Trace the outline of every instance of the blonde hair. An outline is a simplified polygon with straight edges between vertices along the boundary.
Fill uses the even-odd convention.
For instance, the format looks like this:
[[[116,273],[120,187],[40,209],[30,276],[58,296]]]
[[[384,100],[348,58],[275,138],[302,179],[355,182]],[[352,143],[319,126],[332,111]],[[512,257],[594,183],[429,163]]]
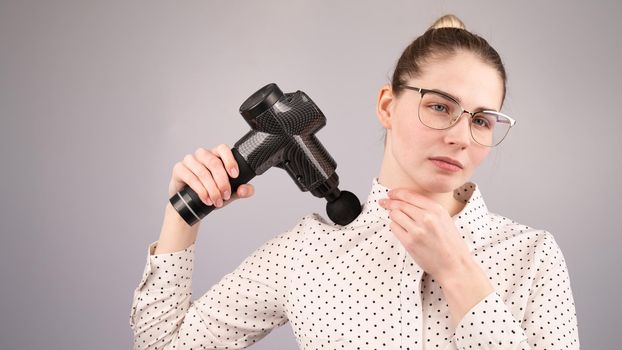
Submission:
[[[467,30],[463,22],[456,16],[452,14],[447,14],[438,18],[425,32],[406,47],[396,65],[391,82],[393,92],[398,96],[403,90],[402,85],[406,83],[408,79],[417,77],[422,73],[423,67],[438,58],[446,57],[462,50],[475,54],[497,71],[502,81],[503,86],[502,103],[505,97],[507,77],[503,63],[497,51],[482,37]]]
[[[447,14],[438,18],[427,30],[433,29],[446,28],[457,28],[461,29],[466,30],[465,24],[456,16],[452,14]]]
[[[496,70],[501,78],[503,87],[502,96],[502,105],[506,94],[506,84],[507,78],[505,68],[497,51],[484,39],[478,35],[470,32],[459,18],[452,14],[447,14],[438,18],[428,29],[405,48],[396,65],[391,81],[392,91],[398,97],[404,90],[403,85],[407,83],[408,79],[417,77],[422,73],[424,66],[433,62],[435,58],[440,58],[452,55],[461,50],[467,51],[476,55]],[[386,130],[385,132],[385,147],[386,145]]]

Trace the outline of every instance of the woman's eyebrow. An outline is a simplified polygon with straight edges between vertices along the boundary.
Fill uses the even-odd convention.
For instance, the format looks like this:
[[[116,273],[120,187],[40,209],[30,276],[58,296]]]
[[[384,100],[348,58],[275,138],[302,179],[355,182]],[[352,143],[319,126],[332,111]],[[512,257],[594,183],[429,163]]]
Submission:
[[[457,97],[444,91],[437,89],[433,89],[431,90],[445,95],[453,99],[461,105],[462,105],[462,101]],[[478,107],[473,110],[475,111],[479,111],[486,110],[498,112],[495,108],[485,107]]]

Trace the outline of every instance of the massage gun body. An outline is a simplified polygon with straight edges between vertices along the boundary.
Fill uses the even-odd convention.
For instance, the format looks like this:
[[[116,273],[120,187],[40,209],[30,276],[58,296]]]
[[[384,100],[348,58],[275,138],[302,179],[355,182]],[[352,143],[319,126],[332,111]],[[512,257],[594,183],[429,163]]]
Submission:
[[[284,99],[288,104],[277,101],[272,110],[268,110],[260,116],[248,122],[252,129],[233,145],[246,161],[256,175],[260,175],[270,168],[275,167],[284,169],[296,183],[301,191],[311,191],[335,173],[336,163],[319,141],[314,134],[326,124],[326,118],[322,113],[302,91],[291,94],[286,94]]]
[[[314,134],[326,124],[326,118],[312,100],[302,91],[283,94],[275,84],[268,84],[256,92],[244,102],[240,108],[240,112],[252,129],[234,144],[232,152],[238,164],[239,170],[238,178],[229,178],[233,194],[241,184],[249,182],[252,178],[263,173],[272,167],[283,168],[295,182],[301,191],[310,191],[314,196],[328,199],[327,212],[332,220],[341,224],[350,223],[361,211],[360,203],[355,195],[347,191],[339,191],[338,186],[339,180],[335,171],[336,163]],[[188,224],[193,225],[215,208],[205,205],[190,187],[188,185],[169,200]]]

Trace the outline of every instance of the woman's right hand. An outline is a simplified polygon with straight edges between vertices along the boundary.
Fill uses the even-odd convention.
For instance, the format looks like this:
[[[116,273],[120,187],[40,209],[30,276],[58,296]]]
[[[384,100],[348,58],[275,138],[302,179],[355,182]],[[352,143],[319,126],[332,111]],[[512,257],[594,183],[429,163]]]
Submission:
[[[246,198],[251,197],[254,193],[254,186],[248,183],[240,185],[235,193],[231,194],[231,188],[227,174],[232,178],[236,178],[239,173],[239,167],[229,147],[225,144],[221,144],[212,149],[199,148],[192,154],[187,154],[182,161],[175,164],[169,186],[168,192],[169,198],[173,196],[187,184],[194,190],[202,201],[207,205],[214,205],[218,208],[225,206],[234,200],[240,198]]]

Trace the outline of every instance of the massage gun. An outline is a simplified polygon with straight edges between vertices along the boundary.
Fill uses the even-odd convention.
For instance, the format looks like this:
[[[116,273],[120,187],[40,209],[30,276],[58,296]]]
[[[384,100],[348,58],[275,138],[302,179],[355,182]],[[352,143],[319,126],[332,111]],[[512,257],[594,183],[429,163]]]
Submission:
[[[329,218],[336,224],[346,225],[355,219],[361,212],[361,205],[356,195],[348,191],[338,190],[339,178],[335,171],[336,163],[314,134],[326,124],[326,118],[313,101],[303,92],[283,93],[276,84],[270,83],[252,94],[240,107],[240,112],[252,130],[239,139],[231,150],[238,164],[239,174],[236,178],[229,177],[232,193],[240,186],[274,166],[285,170],[295,182],[301,191],[310,191],[314,196],[327,199],[326,210]],[[171,204],[188,224],[192,227],[216,207],[206,205],[190,187],[187,185],[170,199]]]

